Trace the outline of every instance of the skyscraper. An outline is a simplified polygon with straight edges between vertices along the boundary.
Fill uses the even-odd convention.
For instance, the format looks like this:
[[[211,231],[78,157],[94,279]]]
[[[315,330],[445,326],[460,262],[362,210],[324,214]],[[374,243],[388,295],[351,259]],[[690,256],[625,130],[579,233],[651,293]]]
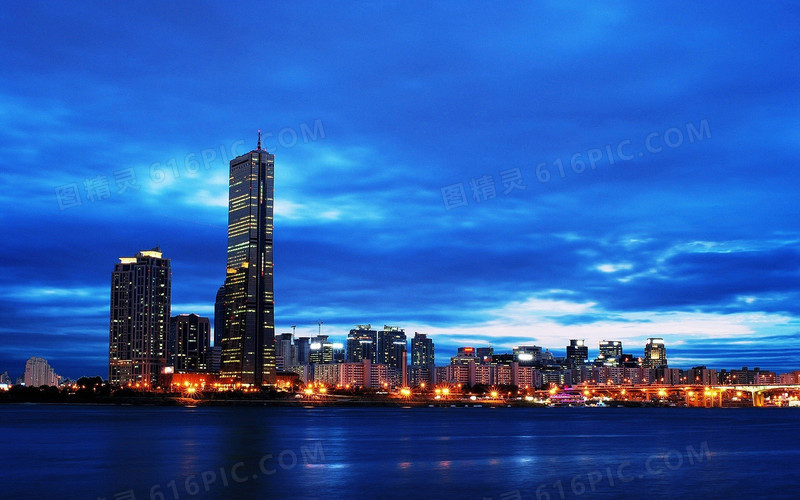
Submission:
[[[182,314],[170,318],[168,352],[169,363],[176,373],[187,373],[210,370],[211,359],[210,350],[210,323],[209,318],[201,317],[196,314]]]
[[[171,303],[171,283],[170,260],[163,258],[159,247],[146,251],[141,251],[134,257],[121,257],[112,272],[111,289],[109,349],[109,381],[114,384],[140,383],[145,387],[153,387],[157,385],[159,374],[166,365],[167,357],[167,337]]]
[[[607,366],[617,366],[619,363],[622,356],[622,341],[613,341],[601,340],[599,343],[599,354],[595,361]]]
[[[584,364],[588,358],[588,346],[585,345],[585,340],[581,339],[571,339],[569,344],[566,348],[566,360],[569,366],[576,366]]]
[[[520,346],[514,346],[513,349],[514,360],[519,363],[520,366],[531,366],[541,364],[542,358],[542,347],[534,345],[522,345]]]
[[[319,335],[310,339],[309,352],[309,364],[329,364],[333,362],[333,343],[328,340],[329,335]]]
[[[644,352],[645,356],[644,361],[644,366],[650,369],[662,367],[667,367],[667,362],[666,351],[663,339],[661,338],[648,338],[645,347]]]
[[[294,354],[293,341],[293,333],[282,333],[276,336],[276,360],[277,370],[286,371],[293,363]]]
[[[214,322],[213,343],[216,347],[220,345],[221,338],[225,328],[225,287],[223,283],[218,290],[215,297],[214,314]]]
[[[402,369],[404,365],[403,357],[403,353],[407,352],[407,339],[404,330],[398,327],[385,325],[383,330],[378,332],[378,363],[399,369]]]
[[[372,329],[370,324],[358,325],[349,332],[346,342],[346,358],[347,362],[354,363],[367,359],[373,363],[377,363],[377,343],[378,345],[377,331]]]
[[[433,367],[435,364],[435,347],[432,339],[428,338],[426,334],[416,332],[411,342],[412,348],[412,353],[411,360],[412,366],[424,366]]]
[[[425,333],[414,332],[414,337],[411,338],[411,370],[408,372],[411,383],[417,386],[424,383],[428,384],[433,382],[433,374],[436,369],[435,358],[435,348],[432,340]]]
[[[221,376],[231,378],[245,385],[260,386],[274,384],[276,379],[274,320],[273,262],[274,155],[261,148],[260,131],[257,149],[242,155],[230,161],[229,187],[229,212],[227,266],[225,285],[225,319],[224,332],[221,337],[222,355]]]

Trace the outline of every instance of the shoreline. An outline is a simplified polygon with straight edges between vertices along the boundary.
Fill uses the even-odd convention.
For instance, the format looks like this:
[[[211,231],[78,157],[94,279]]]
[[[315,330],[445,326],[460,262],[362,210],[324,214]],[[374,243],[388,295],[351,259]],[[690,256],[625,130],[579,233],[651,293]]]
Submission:
[[[111,400],[85,401],[0,401],[0,405],[65,405],[88,406],[149,406],[182,407],[284,407],[321,408],[331,407],[340,408],[364,408],[368,407],[383,408],[554,408],[679,408],[710,409],[706,407],[662,404],[660,403],[633,401],[611,401],[601,406],[593,405],[552,405],[522,401],[445,401],[403,401],[359,398],[322,401],[318,400],[264,399],[199,399],[171,397],[161,398],[138,398],[124,397]],[[710,407],[720,409],[754,408],[750,406],[736,406]],[[779,408],[777,407],[761,407],[765,408]]]

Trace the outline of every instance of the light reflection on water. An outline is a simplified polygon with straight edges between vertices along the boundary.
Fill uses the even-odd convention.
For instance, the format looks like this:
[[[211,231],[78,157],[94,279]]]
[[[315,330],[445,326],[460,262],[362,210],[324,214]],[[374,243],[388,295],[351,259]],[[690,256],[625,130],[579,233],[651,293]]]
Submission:
[[[131,489],[138,498],[150,498],[153,491],[182,498],[495,498],[518,490],[521,498],[536,498],[537,488],[558,499],[566,484],[565,496],[650,498],[763,496],[793,498],[800,484],[793,469],[800,452],[800,411],[755,409],[717,410],[687,409],[477,409],[471,411],[449,408],[202,408],[24,405],[4,405],[0,406],[2,498],[109,498]],[[710,455],[703,460],[692,459],[688,446],[697,453],[705,442]],[[583,486],[594,488],[577,495],[570,488],[576,477]],[[306,456],[318,446],[311,460]]]

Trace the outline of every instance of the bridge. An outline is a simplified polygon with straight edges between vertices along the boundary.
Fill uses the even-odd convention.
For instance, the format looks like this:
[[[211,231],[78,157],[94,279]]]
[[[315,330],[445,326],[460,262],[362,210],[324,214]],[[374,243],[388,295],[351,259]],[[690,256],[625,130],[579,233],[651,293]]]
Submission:
[[[688,406],[722,407],[724,398],[731,402],[745,402],[748,398],[754,407],[764,406],[766,394],[776,391],[792,394],[792,399],[800,399],[800,385],[749,385],[745,384],[731,385],[677,385],[655,384],[648,385],[630,384],[579,384],[570,389],[566,389],[565,392],[580,392],[586,397],[610,397],[614,399],[652,401],[654,397],[658,399],[683,399]]]

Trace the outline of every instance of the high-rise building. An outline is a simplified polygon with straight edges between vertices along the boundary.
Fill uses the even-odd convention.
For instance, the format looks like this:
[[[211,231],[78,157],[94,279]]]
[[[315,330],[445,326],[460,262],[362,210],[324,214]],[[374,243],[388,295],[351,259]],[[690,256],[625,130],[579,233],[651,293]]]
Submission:
[[[216,345],[209,348],[208,355],[208,367],[209,371],[216,373],[220,372],[221,362],[221,346]]]
[[[308,365],[310,362],[310,337],[299,337],[295,339],[294,346],[294,365]]]
[[[648,338],[644,350],[645,357],[644,358],[644,367],[650,369],[663,367],[667,367],[667,362],[666,351],[663,339],[661,338]]]
[[[37,387],[44,385],[49,386],[58,386],[58,377],[45,359],[37,357],[32,357],[27,360],[23,378],[26,386]]]
[[[275,348],[276,358],[276,364],[277,370],[286,371],[293,363],[293,357],[294,353],[293,342],[293,333],[281,333],[276,338],[276,344]]]
[[[181,373],[204,372],[210,369],[209,351],[210,347],[210,319],[196,314],[181,314],[170,318],[169,328],[168,357],[168,364],[173,367],[175,373]]]
[[[566,361],[569,366],[576,366],[584,364],[588,358],[588,346],[585,345],[585,340],[581,339],[571,339],[569,344],[566,348]]]
[[[475,354],[475,348],[470,346],[466,346],[457,348],[457,352],[456,356],[451,357],[450,360],[451,365],[473,365],[477,363],[477,358]]]
[[[242,155],[230,161],[227,272],[225,283],[225,318],[224,332],[221,337],[222,355],[221,376],[252,386],[274,385],[276,381],[274,321],[273,255],[274,159],[274,155],[261,148],[260,132],[257,149]]]
[[[435,365],[435,347],[432,339],[425,334],[415,332],[411,342],[411,359],[412,366],[431,366]]]
[[[514,361],[518,362],[520,366],[531,366],[540,364],[542,360],[542,347],[534,345],[522,345],[513,347],[513,351]]]
[[[407,338],[404,330],[398,327],[385,325],[383,330],[378,332],[378,364],[383,364],[398,369],[402,369],[404,365],[404,358],[403,353],[407,353]]]
[[[214,319],[213,344],[219,347],[221,338],[225,328],[225,287],[223,284],[218,290],[215,297],[214,314]]]
[[[144,388],[156,386],[162,369],[166,366],[168,350],[168,329],[171,305],[171,283],[170,260],[164,258],[159,247],[146,251],[141,251],[134,257],[121,257],[112,272],[110,314],[109,359],[109,381],[113,384],[141,383]]]
[[[332,345],[332,363],[344,363],[346,359],[346,355],[345,351],[344,344],[340,342],[333,342]]]
[[[357,363],[367,358],[372,363],[377,363],[378,342],[377,331],[372,329],[370,324],[358,325],[349,332],[346,342],[346,360],[350,363]]]
[[[328,340],[328,335],[319,335],[310,339],[309,362],[311,364],[329,364],[333,362],[333,343]]]
[[[611,341],[601,340],[599,343],[599,354],[595,361],[606,366],[618,366],[623,353],[622,352],[622,341]]]
[[[476,355],[478,363],[490,363],[494,352],[493,347],[480,347],[476,349]]]
[[[422,383],[429,384],[433,382],[433,377],[435,369],[435,347],[432,339],[425,334],[415,332],[414,336],[411,340],[411,367],[408,373],[410,383],[419,387]]]

